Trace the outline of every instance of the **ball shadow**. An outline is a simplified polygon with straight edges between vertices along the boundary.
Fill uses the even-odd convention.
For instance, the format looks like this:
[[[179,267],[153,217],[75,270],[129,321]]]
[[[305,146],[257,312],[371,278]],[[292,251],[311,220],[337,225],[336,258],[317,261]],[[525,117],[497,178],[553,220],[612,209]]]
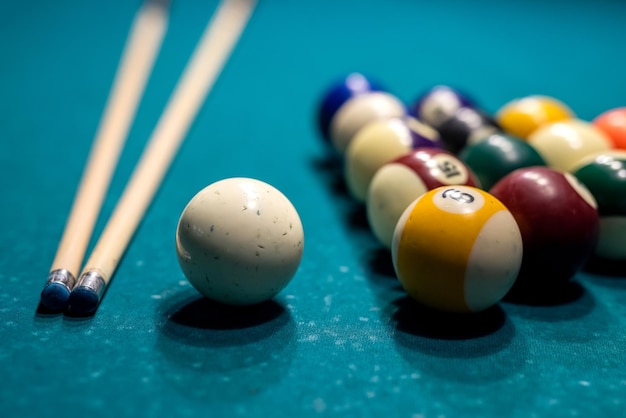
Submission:
[[[352,198],[345,182],[343,170],[343,162],[340,157],[329,152],[324,156],[311,159],[311,165],[332,195],[335,205],[338,211],[345,220],[346,225],[353,230],[361,230],[369,232],[369,223],[367,219],[366,207]]]
[[[582,298],[586,291],[577,281],[568,281],[561,283],[557,283],[550,286],[541,286],[537,284],[530,286],[524,286],[517,283],[512,288],[505,297],[504,301],[512,304],[543,307],[565,305],[573,303]],[[549,283],[549,280],[544,281]]]
[[[626,288],[626,260],[610,260],[594,257],[588,261],[583,270],[586,273],[596,276],[600,276],[606,279],[613,279],[617,283],[622,283]]]
[[[162,319],[156,346],[163,378],[184,396],[206,402],[217,401],[237,401],[255,395],[282,379],[287,372],[295,351],[295,326],[289,313],[279,302],[271,301],[248,307],[237,307],[222,305],[199,296],[194,292],[175,296],[165,299],[159,309],[159,315]]]
[[[327,152],[322,156],[315,157],[311,159],[310,164],[313,169],[324,182],[333,195],[336,195],[348,197],[348,193],[347,186],[343,178],[343,162],[340,156],[330,152]]]
[[[596,302],[592,295],[580,284],[574,280],[565,284],[560,290],[559,294],[551,294],[535,296],[534,298],[528,298],[516,299],[508,295],[504,302],[507,309],[510,313],[530,319],[545,322],[575,321],[590,315],[596,306]],[[594,327],[594,331],[598,329]]]
[[[483,337],[494,333],[503,327],[506,317],[503,310],[496,305],[482,312],[463,314],[441,312],[431,309],[420,304],[409,297],[405,296],[393,302],[398,309],[392,316],[397,330],[407,334],[433,339],[448,340],[462,340]]]
[[[368,255],[368,259],[366,261],[370,271],[378,275],[393,279],[399,285],[393,264],[392,254],[387,248],[377,248],[371,250]]]
[[[521,337],[516,338],[515,328],[502,309],[496,305],[482,312],[470,314],[451,314],[438,312],[422,306],[406,296],[393,302],[399,307],[393,315],[391,323],[395,323],[393,335],[398,352],[411,367],[444,380],[472,384],[466,389],[479,388],[476,384],[497,381],[516,375],[524,368],[528,352],[525,342]]]

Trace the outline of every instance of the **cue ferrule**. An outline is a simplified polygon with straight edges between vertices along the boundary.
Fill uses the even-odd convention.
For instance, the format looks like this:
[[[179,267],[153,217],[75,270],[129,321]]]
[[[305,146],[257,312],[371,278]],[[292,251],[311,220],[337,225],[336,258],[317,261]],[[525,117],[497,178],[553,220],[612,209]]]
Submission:
[[[50,272],[45,286],[48,286],[52,284],[59,284],[65,287],[70,291],[73,289],[76,283],[76,279],[70,271],[66,269],[57,269]]]
[[[80,315],[85,315],[94,314],[106,289],[106,283],[102,274],[95,270],[88,270],[81,275],[69,298],[69,310]]]
[[[82,289],[89,290],[98,297],[98,300],[100,300],[105,289],[106,285],[105,281],[103,277],[99,272],[95,271],[88,271],[82,274],[76,286],[76,289]]]

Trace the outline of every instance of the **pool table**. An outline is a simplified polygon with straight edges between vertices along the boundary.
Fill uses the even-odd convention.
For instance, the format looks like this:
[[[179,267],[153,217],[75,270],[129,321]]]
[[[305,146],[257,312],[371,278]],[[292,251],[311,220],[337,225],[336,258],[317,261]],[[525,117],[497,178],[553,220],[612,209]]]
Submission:
[[[389,253],[376,242],[366,223],[363,209],[347,195],[338,161],[330,156],[316,125],[317,105],[328,85],[351,71],[360,71],[376,78],[407,104],[434,84],[449,84],[466,90],[491,114],[511,99],[532,94],[552,95],[568,104],[580,118],[590,120],[607,109],[626,105],[626,2],[618,0],[574,1],[351,0],[331,1],[261,0],[133,238],[95,315],[83,317],[40,310],[38,299],[52,261],[131,25],[141,1],[5,0],[0,3],[0,178],[3,192],[0,227],[0,417],[235,417],[239,416],[514,417],[626,416],[626,270],[623,264],[590,266],[575,276],[563,297],[550,303],[528,304],[505,301],[482,313],[461,318],[432,314],[409,300],[395,278]],[[301,217],[305,233],[304,256],[294,279],[275,299],[249,309],[228,309],[205,300],[186,280],[177,261],[174,238],[178,217],[193,195],[208,184],[232,176],[254,177],[274,185],[292,201]],[[217,0],[172,0],[168,29],[98,220],[91,248],[106,222],[199,37],[217,5]]]

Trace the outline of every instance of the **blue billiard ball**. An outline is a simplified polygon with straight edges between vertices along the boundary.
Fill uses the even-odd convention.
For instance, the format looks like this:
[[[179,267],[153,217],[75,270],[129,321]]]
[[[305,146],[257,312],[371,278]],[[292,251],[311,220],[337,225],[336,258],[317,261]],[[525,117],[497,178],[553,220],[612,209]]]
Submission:
[[[332,85],[325,94],[322,99],[318,109],[318,125],[324,139],[330,140],[330,128],[333,117],[340,107],[349,99],[356,96],[374,91],[381,91],[385,89],[377,82],[359,73],[352,73]]]

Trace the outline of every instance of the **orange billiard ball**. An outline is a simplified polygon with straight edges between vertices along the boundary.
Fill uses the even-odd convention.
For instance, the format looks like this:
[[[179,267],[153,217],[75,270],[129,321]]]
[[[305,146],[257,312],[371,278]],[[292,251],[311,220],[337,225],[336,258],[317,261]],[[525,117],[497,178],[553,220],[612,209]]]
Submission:
[[[626,149],[626,107],[625,107],[608,110],[597,117],[593,121],[594,126],[605,133],[611,140],[615,148]]]

